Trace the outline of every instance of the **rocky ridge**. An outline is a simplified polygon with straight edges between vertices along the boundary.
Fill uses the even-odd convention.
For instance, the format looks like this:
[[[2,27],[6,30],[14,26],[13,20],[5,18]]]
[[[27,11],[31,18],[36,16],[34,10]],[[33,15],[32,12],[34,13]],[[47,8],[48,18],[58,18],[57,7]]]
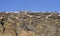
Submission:
[[[37,13],[29,12],[23,12],[15,13],[11,12],[11,13],[4,12],[0,12],[0,36],[60,36],[60,14],[59,13],[49,12],[42,13],[42,12]]]

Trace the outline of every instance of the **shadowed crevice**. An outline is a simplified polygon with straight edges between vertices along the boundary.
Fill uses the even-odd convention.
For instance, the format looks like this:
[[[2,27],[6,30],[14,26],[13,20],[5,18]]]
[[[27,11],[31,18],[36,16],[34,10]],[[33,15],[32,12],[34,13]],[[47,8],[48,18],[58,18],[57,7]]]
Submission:
[[[16,36],[18,36],[18,34],[15,30]]]

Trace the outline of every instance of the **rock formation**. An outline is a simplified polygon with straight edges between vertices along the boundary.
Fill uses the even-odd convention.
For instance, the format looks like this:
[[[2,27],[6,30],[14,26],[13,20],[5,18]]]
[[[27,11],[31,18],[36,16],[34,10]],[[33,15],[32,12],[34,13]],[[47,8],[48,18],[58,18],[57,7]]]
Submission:
[[[8,13],[10,12],[6,13],[8,12],[0,12],[0,36],[60,36],[60,14],[58,13],[52,12],[48,12],[42,13],[44,12],[37,12],[39,13],[35,12],[37,13],[31,12],[20,12],[16,13],[12,12]]]

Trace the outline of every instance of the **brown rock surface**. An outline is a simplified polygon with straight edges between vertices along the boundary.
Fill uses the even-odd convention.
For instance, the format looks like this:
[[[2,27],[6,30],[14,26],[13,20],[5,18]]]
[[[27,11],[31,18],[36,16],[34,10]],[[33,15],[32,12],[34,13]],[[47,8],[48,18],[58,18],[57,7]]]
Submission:
[[[60,14],[58,13],[51,12],[51,13],[46,12],[44,13],[40,12],[40,13],[26,12],[12,13],[10,13],[0,12],[0,36],[60,36]]]

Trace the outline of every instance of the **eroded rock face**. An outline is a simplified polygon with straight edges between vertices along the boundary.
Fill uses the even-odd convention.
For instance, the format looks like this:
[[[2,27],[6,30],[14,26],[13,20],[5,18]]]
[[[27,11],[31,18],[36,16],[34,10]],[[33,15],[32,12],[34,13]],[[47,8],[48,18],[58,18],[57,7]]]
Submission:
[[[34,13],[30,12],[32,13],[28,12],[24,12],[14,13],[8,13],[2,12],[4,13],[0,13],[0,36],[60,36],[60,15],[59,17],[60,14],[58,13],[47,13],[49,12],[45,13]]]

